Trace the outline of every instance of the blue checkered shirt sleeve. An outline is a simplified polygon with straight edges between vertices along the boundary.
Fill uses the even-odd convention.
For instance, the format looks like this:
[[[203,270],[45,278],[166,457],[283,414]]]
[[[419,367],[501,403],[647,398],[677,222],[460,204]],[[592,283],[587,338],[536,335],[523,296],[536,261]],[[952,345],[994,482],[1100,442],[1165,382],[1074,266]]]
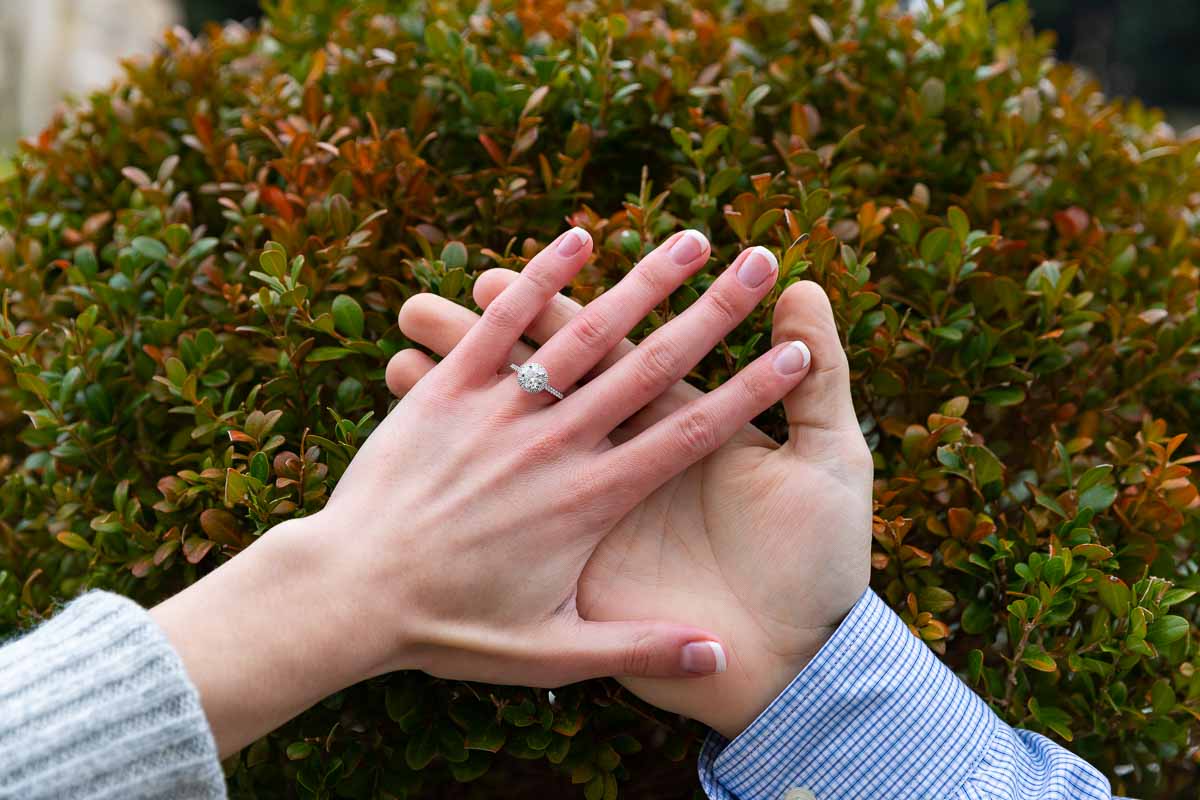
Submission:
[[[868,589],[820,652],[756,721],[732,742],[713,732],[702,747],[699,770],[703,788],[711,800],[776,800],[789,796],[836,800],[1112,800],[1108,779],[1086,762],[1041,735],[1011,728],[925,646],[872,590]]]

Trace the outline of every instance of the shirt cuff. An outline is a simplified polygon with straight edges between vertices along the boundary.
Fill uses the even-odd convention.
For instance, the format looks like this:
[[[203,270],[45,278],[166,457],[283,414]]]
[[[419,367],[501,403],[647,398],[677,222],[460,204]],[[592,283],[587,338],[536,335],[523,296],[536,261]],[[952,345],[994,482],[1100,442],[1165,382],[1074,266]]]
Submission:
[[[741,735],[731,741],[713,732],[701,750],[699,770],[703,788],[712,800],[777,800],[793,789],[806,789],[819,800],[852,800],[891,797],[951,797],[979,765],[999,722],[986,704],[913,635],[884,601],[868,588],[826,644],[785,690]]]

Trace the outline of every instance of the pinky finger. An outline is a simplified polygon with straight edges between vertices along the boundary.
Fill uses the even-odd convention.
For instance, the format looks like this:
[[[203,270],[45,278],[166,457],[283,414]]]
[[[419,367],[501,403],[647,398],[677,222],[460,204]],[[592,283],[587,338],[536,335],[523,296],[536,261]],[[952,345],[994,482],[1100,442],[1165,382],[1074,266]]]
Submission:
[[[604,454],[603,458],[617,460],[605,474],[615,475],[641,498],[720,447],[755,417],[783,398],[806,377],[811,363],[810,351],[802,341],[791,341],[779,345],[756,360],[732,379],[713,391],[684,406],[627,441]]]
[[[430,357],[416,349],[405,349],[395,354],[388,362],[385,372],[385,381],[392,394],[398,398],[402,398],[435,366],[435,362]]]

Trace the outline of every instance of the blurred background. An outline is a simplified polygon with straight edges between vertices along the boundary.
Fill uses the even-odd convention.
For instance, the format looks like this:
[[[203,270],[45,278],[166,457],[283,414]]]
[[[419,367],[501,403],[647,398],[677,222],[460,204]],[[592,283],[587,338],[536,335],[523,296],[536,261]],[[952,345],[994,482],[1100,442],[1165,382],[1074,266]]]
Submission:
[[[61,97],[106,85],[120,73],[119,58],[151,50],[164,29],[177,23],[199,32],[206,23],[232,19],[253,22],[259,14],[258,0],[0,0],[0,153],[11,149],[17,138],[37,132],[50,119]],[[1059,57],[1087,67],[1112,96],[1136,97],[1167,110],[1169,121],[1181,130],[1200,123],[1200,11],[1200,0],[1029,0],[1036,28],[1056,32]],[[939,0],[910,0],[911,5]]]

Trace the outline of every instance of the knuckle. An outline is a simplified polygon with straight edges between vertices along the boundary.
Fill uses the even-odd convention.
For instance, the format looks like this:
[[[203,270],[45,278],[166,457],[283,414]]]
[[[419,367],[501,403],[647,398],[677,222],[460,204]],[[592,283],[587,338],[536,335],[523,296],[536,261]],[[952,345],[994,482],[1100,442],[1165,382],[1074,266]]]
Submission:
[[[669,339],[661,338],[649,340],[640,347],[641,357],[634,362],[635,370],[635,378],[642,389],[650,393],[657,393],[665,386],[675,382],[678,378],[679,367],[683,360],[681,351]]]
[[[717,438],[717,422],[714,416],[707,410],[701,407],[688,408],[682,413],[676,427],[677,440],[681,449],[687,454],[702,454],[710,452],[715,449],[718,443]]]
[[[641,634],[630,644],[626,647],[622,655],[621,664],[623,675],[645,675],[650,673],[654,661],[652,645],[645,634]]]
[[[556,426],[547,426],[535,434],[530,435],[525,441],[524,445],[526,457],[534,463],[545,463],[561,459],[572,440],[569,432]]]
[[[559,288],[555,283],[552,272],[547,264],[532,263],[520,273],[520,277],[532,284],[541,294],[554,294]]]
[[[706,306],[710,314],[715,318],[718,325],[731,328],[741,321],[744,315],[726,291],[716,288],[706,294],[707,301]]]
[[[776,391],[777,381],[764,369],[749,369],[742,373],[740,380],[742,394],[745,400],[753,407],[765,407],[771,404],[776,398],[777,390]]]
[[[586,351],[607,350],[609,335],[612,326],[596,311],[589,312],[585,311],[574,318],[570,325],[571,334],[581,347]]]
[[[524,313],[520,306],[514,301],[505,297],[501,297],[491,304],[485,312],[485,318],[489,318],[493,327],[507,329],[521,325],[524,321]]]
[[[640,265],[629,274],[636,281],[638,292],[647,296],[658,298],[664,297],[670,293],[669,288],[665,283],[661,275],[647,265]]]

